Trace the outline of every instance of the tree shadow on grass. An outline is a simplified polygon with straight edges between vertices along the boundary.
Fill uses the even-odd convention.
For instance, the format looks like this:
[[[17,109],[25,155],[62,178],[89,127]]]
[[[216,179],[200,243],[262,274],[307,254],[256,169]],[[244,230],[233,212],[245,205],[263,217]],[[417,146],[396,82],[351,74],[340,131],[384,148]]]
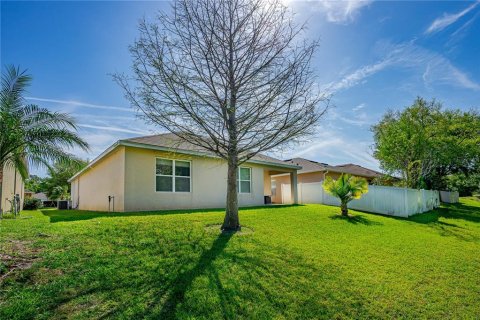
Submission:
[[[161,318],[174,318],[175,310],[178,304],[183,302],[187,291],[197,277],[205,273],[206,270],[211,268],[213,262],[223,251],[226,247],[229,241],[234,234],[234,232],[229,232],[225,233],[221,233],[215,240],[209,250],[203,252],[197,263],[193,268],[183,272],[180,272],[177,276],[171,283],[169,292],[160,312]]]
[[[234,244],[230,240],[234,234],[224,234],[206,238],[204,233],[185,236],[181,247],[192,245],[192,249],[171,254],[165,253],[161,247],[144,247],[138,243],[129,249],[136,258],[132,261],[129,255],[120,254],[113,259],[109,256],[98,256],[99,261],[88,265],[79,265],[79,275],[86,278],[69,289],[70,283],[66,282],[61,286],[56,285],[52,290],[59,290],[55,298],[42,302],[41,313],[57,317],[155,319],[188,318],[209,318],[232,319],[240,317],[259,318],[308,318],[316,315],[335,316],[347,297],[354,297],[357,293],[350,289],[348,281],[344,281],[341,271],[331,272],[336,266],[325,261],[320,265],[313,263],[311,259],[280,244],[274,246],[251,237],[246,242],[249,246]],[[366,312],[361,297],[357,295],[355,308],[345,311],[345,317],[354,317],[356,312]],[[328,283],[345,294],[331,296],[331,289],[324,289],[321,283]],[[99,265],[103,269],[112,271],[94,272]],[[142,260],[143,255],[155,259]],[[327,299],[329,304],[318,303]]]
[[[451,222],[458,220],[462,220],[469,222],[480,223],[480,207],[466,205],[461,203],[456,204],[444,204],[440,207],[425,213],[412,216],[407,219],[401,219],[408,221],[427,225],[437,231],[441,236],[453,236],[464,241],[478,241],[480,238],[475,233],[469,232],[469,229]],[[448,218],[448,222],[444,220]]]
[[[410,221],[426,224],[438,222],[440,218],[453,219],[458,219],[478,223],[480,222],[480,207],[472,206],[467,205],[459,203],[460,204],[444,204],[443,206],[422,214],[415,215],[407,219]]]
[[[50,218],[50,223],[63,222],[67,222],[87,220],[98,218],[125,217],[159,216],[166,215],[183,214],[225,212],[225,208],[215,208],[211,209],[192,209],[170,210],[147,211],[133,212],[111,212],[95,211],[73,210],[66,210],[44,209],[41,210],[42,214]],[[258,210],[276,210],[284,208],[302,206],[300,205],[275,205],[271,206],[266,206],[244,207],[240,208],[241,211]]]
[[[371,225],[383,225],[382,223],[375,221],[370,220],[365,217],[366,216],[358,215],[346,217],[341,215],[330,215],[329,218],[333,220],[343,220],[351,224],[357,225],[356,224],[366,225],[370,226]]]
[[[68,293],[59,295],[51,304],[44,307],[51,312],[57,313],[62,311],[66,306],[89,296],[108,296],[113,292],[127,292],[132,291],[132,285],[136,287],[136,291],[140,296],[146,292],[155,292],[154,299],[147,304],[144,310],[135,313],[133,318],[138,319],[144,319],[148,318],[157,319],[171,319],[176,317],[176,312],[177,306],[184,302],[186,293],[190,289],[196,278],[205,274],[210,277],[210,273],[214,272],[212,264],[222,253],[235,232],[227,232],[225,233],[220,233],[215,239],[209,249],[202,252],[199,258],[193,267],[183,271],[179,271],[172,280],[167,280],[164,273],[153,272],[144,278],[136,280],[128,279],[119,279],[115,280],[115,275],[100,281],[92,281],[91,285],[73,290],[68,291]],[[130,304],[126,303],[114,307],[102,314],[99,318],[108,318],[115,317],[127,310]],[[187,256],[183,259],[179,259],[172,267],[181,269],[184,264],[188,264],[190,257]],[[203,238],[202,236],[197,239],[192,239],[191,246],[196,248]],[[219,289],[221,289],[220,282],[217,275],[216,283]],[[225,308],[224,313],[228,311]]]

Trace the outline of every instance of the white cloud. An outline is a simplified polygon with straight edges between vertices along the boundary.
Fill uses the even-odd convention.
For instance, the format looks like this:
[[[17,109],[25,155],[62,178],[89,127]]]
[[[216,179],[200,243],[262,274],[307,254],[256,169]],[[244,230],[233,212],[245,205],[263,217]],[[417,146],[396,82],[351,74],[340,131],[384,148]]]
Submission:
[[[323,5],[327,10],[327,19],[332,22],[342,23],[354,21],[357,16],[362,8],[367,6],[373,1],[367,1],[351,0],[349,1],[322,1]]]
[[[422,76],[424,83],[427,87],[436,84],[446,84],[473,90],[480,91],[480,84],[471,79],[468,75],[457,68],[451,64],[449,60],[442,56],[438,55],[432,55],[429,60],[425,59],[424,63],[428,64],[427,65],[424,72]]]
[[[366,81],[367,78],[387,68],[395,67],[397,68],[410,69],[421,75],[426,86],[430,86],[434,84],[444,84],[474,90],[480,90],[480,84],[473,80],[470,76],[453,65],[447,58],[440,54],[429,50],[414,44],[414,40],[409,42],[393,45],[388,43],[384,44],[382,51],[387,53],[382,59],[372,64],[361,67],[348,74],[338,81],[334,81],[322,86],[323,90],[330,94],[350,88]]]
[[[291,152],[289,158],[296,157],[301,157],[320,162],[327,163],[331,165],[337,165],[347,163],[353,163],[377,170],[379,169],[379,164],[377,160],[371,156],[370,147],[373,141],[362,140],[347,138],[335,132],[337,130],[331,130],[320,133],[312,140],[299,146]]]
[[[474,9],[479,5],[480,1],[477,0],[477,1],[469,6],[465,9],[457,13],[451,14],[444,13],[442,17],[435,19],[425,32],[427,34],[435,33],[444,29],[450,25],[454,23],[462,17]]]
[[[364,103],[360,103],[362,104],[355,106],[356,107],[352,108],[352,112],[353,111],[355,112],[365,108],[366,104]]]
[[[354,111],[358,106],[352,109],[342,110],[339,108],[331,108],[329,111],[325,120],[331,123],[335,123],[340,121],[349,125],[353,125],[361,127],[368,126],[372,125],[375,121],[374,117],[366,113],[366,112],[361,109],[364,108],[364,104],[360,104],[361,108],[356,111]],[[342,130],[337,127],[330,128],[336,130]]]
[[[389,59],[386,59],[370,65],[364,66],[347,75],[338,81],[330,83],[322,87],[327,93],[332,94],[338,91],[352,87],[358,84],[370,76],[384,69],[392,63]]]
[[[47,98],[31,97],[26,97],[27,100],[34,101],[43,102],[56,103],[58,104],[74,106],[90,108],[106,110],[130,112],[134,112],[135,111],[131,108],[118,107],[114,106],[101,105],[86,103],[80,101],[68,100],[51,99]]]
[[[111,126],[101,126],[85,124],[78,124],[79,127],[94,129],[109,131],[119,132],[137,134],[149,134],[149,131],[139,130],[135,130],[117,127]]]
[[[369,5],[374,1],[370,0],[313,0],[306,2],[310,9],[316,10],[324,13],[328,21],[333,23],[346,24],[354,21],[359,14],[361,9]],[[295,1],[291,0],[286,2],[290,3]]]

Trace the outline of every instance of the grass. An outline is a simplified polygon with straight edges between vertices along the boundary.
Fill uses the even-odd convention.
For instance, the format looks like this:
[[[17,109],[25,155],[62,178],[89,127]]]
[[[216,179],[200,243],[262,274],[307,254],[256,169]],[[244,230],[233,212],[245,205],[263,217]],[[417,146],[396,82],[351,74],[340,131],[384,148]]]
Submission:
[[[251,232],[223,235],[210,225],[221,223],[223,214],[220,210],[181,211],[116,214],[91,212],[46,210],[23,212],[22,216],[30,219],[4,220],[0,222],[0,241],[3,264],[0,271],[4,278],[0,288],[0,319],[57,319],[64,318],[87,319],[112,318],[129,319],[148,318],[211,319],[232,318],[259,319],[356,318],[476,318],[480,313],[480,253],[480,202],[471,197],[455,204],[407,220],[351,211],[355,218],[346,220],[338,217],[338,208],[320,205],[292,206],[243,209],[240,214],[241,221]]]

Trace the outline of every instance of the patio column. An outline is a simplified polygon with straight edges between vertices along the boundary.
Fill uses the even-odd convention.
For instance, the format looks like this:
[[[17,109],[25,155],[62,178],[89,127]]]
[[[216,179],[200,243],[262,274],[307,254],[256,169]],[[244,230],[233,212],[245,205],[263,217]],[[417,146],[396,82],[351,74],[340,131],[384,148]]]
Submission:
[[[298,198],[297,179],[297,171],[295,171],[290,173],[290,180],[291,192],[291,197],[293,204],[298,204]]]

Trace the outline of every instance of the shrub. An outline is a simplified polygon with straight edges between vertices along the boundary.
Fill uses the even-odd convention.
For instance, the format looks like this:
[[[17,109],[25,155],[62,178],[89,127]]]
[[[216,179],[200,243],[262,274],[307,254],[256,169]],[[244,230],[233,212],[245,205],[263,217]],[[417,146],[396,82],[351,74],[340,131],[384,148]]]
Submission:
[[[24,201],[23,209],[28,210],[35,210],[41,208],[43,205],[42,201],[40,199],[36,198],[26,198]]]
[[[332,179],[332,177],[328,176],[325,179],[323,183],[323,187],[326,192],[340,199],[341,205],[341,210],[342,216],[348,217],[348,208],[347,203],[354,199],[360,199],[362,195],[368,193],[368,183],[365,178],[353,176],[349,174],[343,174],[336,180]]]

